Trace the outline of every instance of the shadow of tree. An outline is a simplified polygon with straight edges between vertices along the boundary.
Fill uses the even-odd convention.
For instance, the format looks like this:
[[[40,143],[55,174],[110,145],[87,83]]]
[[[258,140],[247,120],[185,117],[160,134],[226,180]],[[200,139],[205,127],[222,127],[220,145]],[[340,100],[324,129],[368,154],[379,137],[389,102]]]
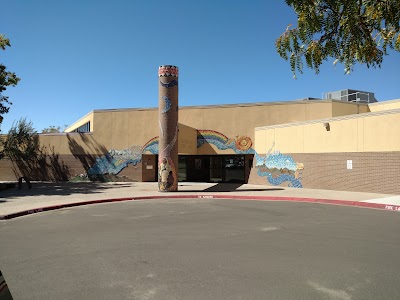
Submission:
[[[64,162],[63,160],[60,160],[59,155],[55,152],[54,147],[49,147],[41,146],[40,144],[38,135],[34,135],[28,138],[27,143],[30,143],[31,147],[28,155],[14,155],[10,157],[13,167],[13,171],[17,178],[24,177],[37,181],[67,181],[70,174],[69,167]]]
[[[108,154],[108,149],[103,145],[91,138],[91,134],[76,132],[78,133],[67,133],[68,145],[71,152],[75,158],[79,160],[86,173],[96,163],[96,159],[102,155]],[[112,181],[107,174],[91,175],[89,179],[93,181],[102,181],[100,182]],[[82,144],[76,140],[81,140]],[[86,145],[86,148],[81,145]]]
[[[131,188],[135,183],[119,183],[107,184],[96,182],[32,182],[33,188],[31,189],[24,188],[21,190],[16,189],[18,188],[9,189],[1,192],[1,195],[5,202],[14,198],[20,198],[26,196],[63,196],[84,194],[90,194],[101,193],[106,190],[110,189],[121,188]]]

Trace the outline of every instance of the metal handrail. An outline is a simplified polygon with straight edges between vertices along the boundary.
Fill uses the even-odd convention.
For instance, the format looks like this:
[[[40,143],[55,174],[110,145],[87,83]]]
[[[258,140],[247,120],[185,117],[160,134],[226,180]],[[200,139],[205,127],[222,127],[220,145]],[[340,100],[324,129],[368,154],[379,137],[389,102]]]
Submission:
[[[357,92],[348,94],[344,95],[341,95],[340,98],[341,102],[342,100],[342,98],[352,96],[352,95],[356,95],[356,99],[354,100],[348,100],[348,98],[347,98],[347,102],[365,102],[365,100],[361,100],[361,98],[357,96],[360,95],[367,95],[367,103],[370,103],[370,93],[360,92]],[[322,99],[328,100],[329,99],[338,100],[340,99],[333,98],[328,98],[328,94],[331,94],[335,92],[326,92],[322,94]]]

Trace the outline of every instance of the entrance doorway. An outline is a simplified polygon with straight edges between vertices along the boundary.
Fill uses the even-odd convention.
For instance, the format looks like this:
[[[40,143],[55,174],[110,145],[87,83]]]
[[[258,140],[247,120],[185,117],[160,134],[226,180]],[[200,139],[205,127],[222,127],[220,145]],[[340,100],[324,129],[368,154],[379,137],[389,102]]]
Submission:
[[[246,172],[250,172],[246,166],[246,159],[247,155],[181,155],[179,158],[179,168],[178,166],[179,181],[206,182],[222,182],[245,183],[247,180]],[[248,158],[248,164],[250,161]]]

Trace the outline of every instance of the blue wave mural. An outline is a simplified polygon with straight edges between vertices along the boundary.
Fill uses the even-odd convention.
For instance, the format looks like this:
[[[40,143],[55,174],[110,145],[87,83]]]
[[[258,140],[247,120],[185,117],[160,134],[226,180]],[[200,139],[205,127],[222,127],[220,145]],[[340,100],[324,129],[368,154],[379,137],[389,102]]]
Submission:
[[[301,172],[305,166],[301,163],[296,163],[292,157],[281,153],[277,151],[271,153],[273,146],[271,147],[266,155],[260,155],[251,147],[252,143],[251,139],[245,136],[236,137],[236,139],[231,139],[221,133],[211,130],[199,130],[197,140],[197,148],[201,147],[205,144],[210,144],[214,145],[220,150],[226,150],[231,149],[237,154],[254,154],[256,163],[257,175],[261,177],[266,177],[268,183],[272,185],[280,185],[288,181],[288,187],[302,188],[301,177]],[[159,141],[158,137],[154,137],[146,143],[143,147],[137,146],[122,150],[111,150],[106,154],[96,159],[95,163],[87,172],[88,175],[118,174],[130,164],[135,165],[141,162],[143,153],[159,154]]]
[[[120,150],[116,150],[112,149],[106,154],[102,156],[97,158],[95,163],[87,172],[88,175],[114,174],[116,175],[119,173],[130,164],[135,165],[141,162],[142,156],[142,148],[139,146],[134,146],[128,149]]]
[[[265,156],[261,156],[255,153],[256,163],[256,168],[258,168],[257,174],[262,177],[266,177],[268,182],[273,185],[280,185],[285,182],[289,182],[287,186],[297,188],[302,188],[301,177],[301,170],[305,167],[300,163],[296,163],[291,156],[283,154],[279,152],[270,153],[272,148],[271,148]]]

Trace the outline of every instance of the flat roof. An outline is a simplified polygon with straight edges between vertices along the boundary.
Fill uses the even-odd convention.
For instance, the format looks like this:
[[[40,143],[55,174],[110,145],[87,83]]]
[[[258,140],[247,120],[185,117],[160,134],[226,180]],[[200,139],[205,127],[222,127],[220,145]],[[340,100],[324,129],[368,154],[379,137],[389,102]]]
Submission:
[[[179,110],[192,109],[207,109],[218,108],[241,107],[264,106],[282,105],[297,104],[320,103],[330,103],[334,102],[339,103],[343,103],[357,105],[364,105],[368,106],[368,103],[348,102],[339,100],[329,99],[324,100],[320,99],[308,100],[311,98],[305,98],[303,99],[274,102],[262,102],[248,103],[228,104],[212,105],[190,106],[179,106]],[[96,113],[103,112],[107,112],[130,111],[139,111],[158,110],[158,107],[152,107],[148,108],[129,108],[107,109],[99,109],[91,111]]]

